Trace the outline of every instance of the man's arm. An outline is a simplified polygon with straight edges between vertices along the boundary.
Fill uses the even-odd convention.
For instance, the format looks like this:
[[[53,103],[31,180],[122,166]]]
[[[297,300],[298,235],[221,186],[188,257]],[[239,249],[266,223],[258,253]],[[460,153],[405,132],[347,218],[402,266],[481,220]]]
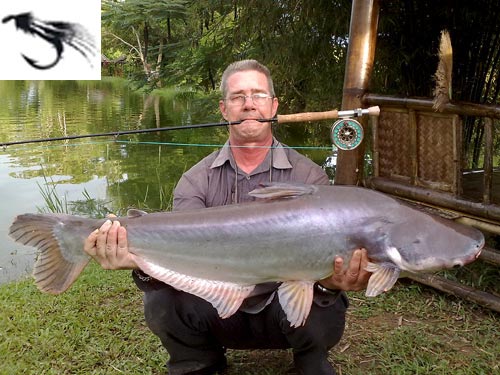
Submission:
[[[186,172],[179,180],[174,190],[173,203],[173,211],[177,211],[193,209],[204,208],[206,207],[205,201],[206,197],[202,186],[202,178],[200,178],[196,181],[193,181],[191,177]]]

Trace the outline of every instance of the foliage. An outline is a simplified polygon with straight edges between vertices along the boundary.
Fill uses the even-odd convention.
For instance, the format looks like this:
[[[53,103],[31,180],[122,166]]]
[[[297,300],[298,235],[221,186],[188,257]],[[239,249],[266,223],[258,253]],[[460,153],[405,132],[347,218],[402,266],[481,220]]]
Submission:
[[[85,188],[82,193],[84,199],[73,201],[68,201],[66,195],[60,196],[57,191],[57,184],[52,181],[49,183],[45,177],[45,183],[42,185],[37,183],[41,194],[45,203],[45,207],[39,207],[38,211],[42,213],[62,213],[99,218],[103,218],[111,212],[106,206],[107,202],[101,199],[92,198]]]
[[[182,0],[141,0],[111,1],[102,1],[102,20],[104,27],[104,48],[109,47],[119,48],[117,40],[123,45],[122,52],[131,55],[132,61],[136,64],[140,62],[146,79],[153,82],[156,78],[154,72],[158,71],[164,52],[164,43],[171,43],[171,31],[170,24],[171,20],[184,19],[186,9],[186,1]],[[150,54],[154,55],[155,59],[150,58]],[[110,42],[110,38],[115,40]]]
[[[350,1],[322,1],[308,2],[292,0],[276,2],[265,8],[260,0],[247,1],[240,11],[234,34],[235,41],[240,47],[235,58],[256,58],[265,62],[273,72],[275,84],[280,95],[289,110],[298,111],[308,109],[329,108],[340,104],[347,47],[350,7]]]
[[[350,1],[325,1],[305,2],[297,0],[283,0],[275,2],[252,0],[244,2],[228,2],[211,0],[183,2],[185,12],[179,12],[169,18],[168,37],[164,47],[160,48],[165,29],[165,15],[155,18],[156,12],[148,11],[150,3],[141,4],[138,10],[136,1],[127,0],[122,2],[103,2],[103,49],[120,46],[117,40],[122,39],[122,47],[124,54],[130,49],[135,60],[140,59],[141,53],[146,56],[150,54],[148,61],[160,61],[159,52],[165,56],[155,69],[159,74],[158,80],[165,84],[196,86],[206,91],[217,89],[219,79],[225,66],[236,59],[255,58],[268,65],[273,72],[277,90],[289,107],[298,110],[340,103],[342,80],[334,77],[342,77],[345,63],[345,55],[348,30]],[[177,1],[164,2],[165,7],[175,4],[180,7]],[[141,37],[134,42],[134,34]],[[325,75],[333,78],[324,80]],[[137,30],[144,31],[140,35]]]
[[[180,84],[193,84],[208,90],[214,90],[222,69],[232,60],[244,58],[256,58],[267,64],[273,72],[281,94],[299,107],[307,100],[323,100],[340,94],[347,45],[351,2],[343,0],[306,2],[299,0],[285,0],[266,2],[260,0],[234,1],[135,0],[115,1],[103,1],[104,50],[121,44],[124,54],[131,48],[134,58],[153,56],[149,61],[158,61],[158,56],[162,54],[166,57],[157,68],[165,82]],[[440,32],[445,28],[451,32],[455,62],[454,98],[483,103],[497,101],[500,90],[498,79],[500,24],[496,21],[500,13],[500,5],[495,0],[481,0],[474,2],[460,2],[421,0],[390,0],[381,2],[380,19],[374,86],[377,91],[414,96],[432,96],[433,76],[437,63],[437,50]],[[168,43],[160,50],[162,40]]]
[[[44,175],[44,184],[37,183],[39,190],[44,200],[46,206],[38,209],[40,213],[41,212],[64,213],[69,213],[68,204],[66,196],[60,197],[57,192],[53,180],[49,183]]]
[[[264,1],[260,0],[232,1],[208,0],[189,1],[185,0],[131,0],[117,1],[105,0],[103,4],[103,48],[105,53],[129,55],[132,62],[129,66],[129,76],[146,86],[185,85],[206,91],[217,90],[222,71],[232,61],[244,58],[256,58],[271,68],[283,111],[321,110],[340,106],[352,1],[344,0],[320,0],[314,1],[292,0]],[[500,59],[500,3],[495,0],[461,1],[439,0],[380,0],[381,7],[376,57],[371,90],[375,92],[411,96],[432,96],[434,85],[433,76],[437,66],[437,53],[440,33],[444,28],[450,31],[454,52],[453,99],[484,103],[500,103],[500,85],[498,78]],[[479,165],[483,126],[472,118],[467,120],[464,138],[471,166]]]

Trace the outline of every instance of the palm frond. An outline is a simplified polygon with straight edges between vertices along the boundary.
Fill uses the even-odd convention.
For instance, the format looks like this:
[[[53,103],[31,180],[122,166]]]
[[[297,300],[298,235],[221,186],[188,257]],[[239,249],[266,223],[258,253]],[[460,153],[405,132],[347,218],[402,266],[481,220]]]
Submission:
[[[452,48],[450,36],[448,30],[442,30],[441,35],[439,54],[439,61],[435,77],[436,85],[434,91],[434,101],[433,108],[437,111],[442,111],[444,105],[450,101],[452,96],[452,80],[453,58]]]

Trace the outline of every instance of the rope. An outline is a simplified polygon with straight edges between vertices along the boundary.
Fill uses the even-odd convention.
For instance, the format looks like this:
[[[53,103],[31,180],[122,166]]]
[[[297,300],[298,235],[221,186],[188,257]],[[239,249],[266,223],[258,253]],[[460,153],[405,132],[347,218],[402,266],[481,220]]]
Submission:
[[[172,146],[189,147],[208,147],[219,148],[224,146],[224,144],[213,144],[191,143],[185,143],[167,142],[145,141],[131,141],[117,140],[116,143],[139,144],[164,145]],[[285,148],[300,149],[323,150],[332,150],[332,146],[285,146],[287,147],[279,146],[230,146],[236,148],[264,148],[268,149],[275,148]]]

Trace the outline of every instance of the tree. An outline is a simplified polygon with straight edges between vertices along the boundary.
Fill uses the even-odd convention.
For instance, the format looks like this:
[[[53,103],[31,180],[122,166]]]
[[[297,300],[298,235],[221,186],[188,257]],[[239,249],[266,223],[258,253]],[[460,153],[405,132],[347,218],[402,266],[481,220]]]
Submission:
[[[132,0],[118,1],[104,0],[102,7],[102,19],[104,26],[104,38],[111,37],[119,41],[128,48],[128,53],[140,61],[144,74],[148,81],[157,80],[159,70],[163,61],[164,45],[172,41],[172,33],[171,24],[172,20],[183,20],[186,15],[186,0]]]
[[[188,85],[203,91],[216,90],[223,69],[232,61],[244,58],[256,58],[271,68],[283,111],[323,110],[339,106],[341,99],[351,6],[351,0],[276,0],[272,1],[252,0],[241,1],[203,0],[130,0],[118,1],[104,0],[103,5],[104,47],[128,50],[141,67],[140,81],[151,84]],[[371,91],[398,95],[431,97],[434,86],[433,76],[438,62],[437,54],[440,34],[443,29],[449,30],[454,51],[453,100],[462,100],[480,103],[499,103],[500,93],[499,73],[500,57],[500,4],[497,0],[383,0],[381,4],[379,32]],[[479,161],[483,127],[478,125],[475,119],[466,119],[464,144],[474,166]]]

